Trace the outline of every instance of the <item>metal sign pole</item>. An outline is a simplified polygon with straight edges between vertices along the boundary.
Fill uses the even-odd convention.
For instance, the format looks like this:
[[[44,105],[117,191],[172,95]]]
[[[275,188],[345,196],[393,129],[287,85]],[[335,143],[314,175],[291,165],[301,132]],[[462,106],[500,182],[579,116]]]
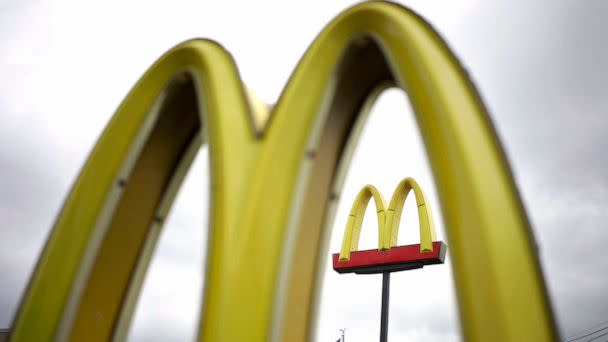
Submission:
[[[390,272],[383,272],[382,295],[381,318],[380,338],[380,342],[387,342],[388,327],[389,305],[390,281]]]

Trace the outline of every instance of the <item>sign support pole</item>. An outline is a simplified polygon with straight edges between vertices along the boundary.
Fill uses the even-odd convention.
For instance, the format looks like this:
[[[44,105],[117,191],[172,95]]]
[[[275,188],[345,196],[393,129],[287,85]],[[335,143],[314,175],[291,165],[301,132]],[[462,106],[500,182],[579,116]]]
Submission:
[[[380,342],[387,342],[388,328],[389,306],[390,281],[390,272],[383,272],[382,293],[381,319],[380,338]]]

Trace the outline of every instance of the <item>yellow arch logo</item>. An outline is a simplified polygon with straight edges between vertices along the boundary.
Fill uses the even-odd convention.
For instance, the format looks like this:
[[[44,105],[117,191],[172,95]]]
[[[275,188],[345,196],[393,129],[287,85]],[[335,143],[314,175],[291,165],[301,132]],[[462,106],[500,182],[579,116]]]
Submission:
[[[432,219],[431,213],[424,194],[415,180],[411,178],[407,178],[400,182],[393,194],[388,209],[382,195],[373,185],[365,185],[358,194],[352,206],[344,234],[339,260],[343,261],[350,259],[350,252],[358,250],[358,245],[362,223],[369,200],[373,198],[375,203],[378,221],[378,250],[388,250],[396,245],[402,209],[410,190],[414,190],[418,211],[420,230],[420,252],[433,251],[433,242],[436,238],[435,228]]]
[[[120,106],[96,144],[64,204],[24,296],[11,331],[10,341],[91,340],[124,339],[150,256],[169,207],[197,148],[204,142],[210,146],[211,201],[206,278],[198,338],[205,341],[305,341],[314,329],[321,266],[326,256],[326,236],[351,150],[366,112],[376,95],[389,85],[408,91],[436,180],[447,231],[464,336],[469,340],[488,341],[511,340],[550,341],[557,339],[554,324],[528,222],[505,159],[485,109],[464,70],[434,30],[422,18],[398,5],[384,2],[366,2],[344,11],[327,25],[302,57],[276,105],[270,108],[245,91],[232,58],[220,45],[208,40],[190,40],[169,50],[145,73]]]

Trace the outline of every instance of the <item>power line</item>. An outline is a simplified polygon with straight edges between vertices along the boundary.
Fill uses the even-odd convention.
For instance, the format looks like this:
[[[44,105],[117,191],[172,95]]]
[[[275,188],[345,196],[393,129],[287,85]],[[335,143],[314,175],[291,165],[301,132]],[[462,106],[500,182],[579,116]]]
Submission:
[[[602,328],[601,329],[595,330],[585,335],[584,335],[574,338],[564,341],[566,342],[570,342],[578,340],[595,334],[601,331],[608,329],[608,326]],[[595,327],[590,328],[579,333],[579,334],[583,332],[588,331],[591,329],[594,329],[608,323],[608,321],[604,321],[606,322],[603,322],[594,326]],[[597,337],[600,337],[606,335],[607,333],[604,334]],[[587,340],[590,341],[592,340]]]
[[[607,332],[605,333],[604,333],[600,335],[593,337],[593,338],[586,341],[584,342],[589,342],[597,339],[603,336],[604,336],[608,335],[608,332]]]

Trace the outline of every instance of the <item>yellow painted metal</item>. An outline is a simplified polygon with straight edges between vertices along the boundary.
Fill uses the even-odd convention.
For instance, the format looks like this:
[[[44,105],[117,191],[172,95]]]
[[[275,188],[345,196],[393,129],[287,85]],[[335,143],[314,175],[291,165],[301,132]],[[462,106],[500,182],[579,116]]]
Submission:
[[[340,260],[350,260],[350,251],[354,251],[358,249],[358,245],[362,223],[369,199],[373,197],[375,202],[378,221],[378,249],[383,250],[385,245],[383,240],[386,220],[386,203],[380,192],[373,185],[366,185],[360,191],[353,203],[348,219],[344,235],[340,256]]]
[[[427,203],[424,193],[419,186],[416,181],[411,178],[406,178],[399,183],[392,196],[388,209],[384,241],[386,241],[384,248],[395,246],[397,243],[398,232],[402,210],[406,199],[411,189],[413,189],[416,201],[420,228],[420,248],[421,252],[427,252],[433,250],[432,242],[436,240],[436,234],[431,212],[430,207]]]
[[[350,260],[350,252],[358,250],[358,245],[362,223],[369,199],[373,197],[375,201],[378,220],[378,250],[388,250],[397,244],[398,231],[402,210],[409,191],[413,189],[415,194],[419,216],[420,234],[420,248],[421,252],[433,252],[433,247],[432,242],[435,241],[436,235],[431,213],[423,192],[415,180],[408,177],[400,182],[393,194],[388,209],[381,194],[374,186],[368,185],[364,186],[357,196],[352,206],[345,230],[339,258],[342,261]]]
[[[476,341],[520,340],[549,341],[557,337],[530,228],[504,156],[485,110],[468,77],[436,32],[422,18],[397,5],[381,1],[358,4],[339,15],[320,33],[298,64],[277,104],[271,110],[244,89],[231,56],[219,45],[207,40],[187,41],[170,50],[147,71],[119,108],[90,155],[60,213],[18,311],[11,333],[11,341],[78,340],[86,334],[87,340],[120,339],[134,303],[141,276],[169,203],[200,131],[210,150],[211,202],[206,279],[199,337],[206,341],[302,341],[312,338],[322,267],[327,251],[328,229],[352,149],[372,97],[389,84],[402,88],[409,94],[436,181],[447,232],[464,337]],[[111,267],[124,262],[117,273]],[[107,292],[99,287],[112,284]]]

